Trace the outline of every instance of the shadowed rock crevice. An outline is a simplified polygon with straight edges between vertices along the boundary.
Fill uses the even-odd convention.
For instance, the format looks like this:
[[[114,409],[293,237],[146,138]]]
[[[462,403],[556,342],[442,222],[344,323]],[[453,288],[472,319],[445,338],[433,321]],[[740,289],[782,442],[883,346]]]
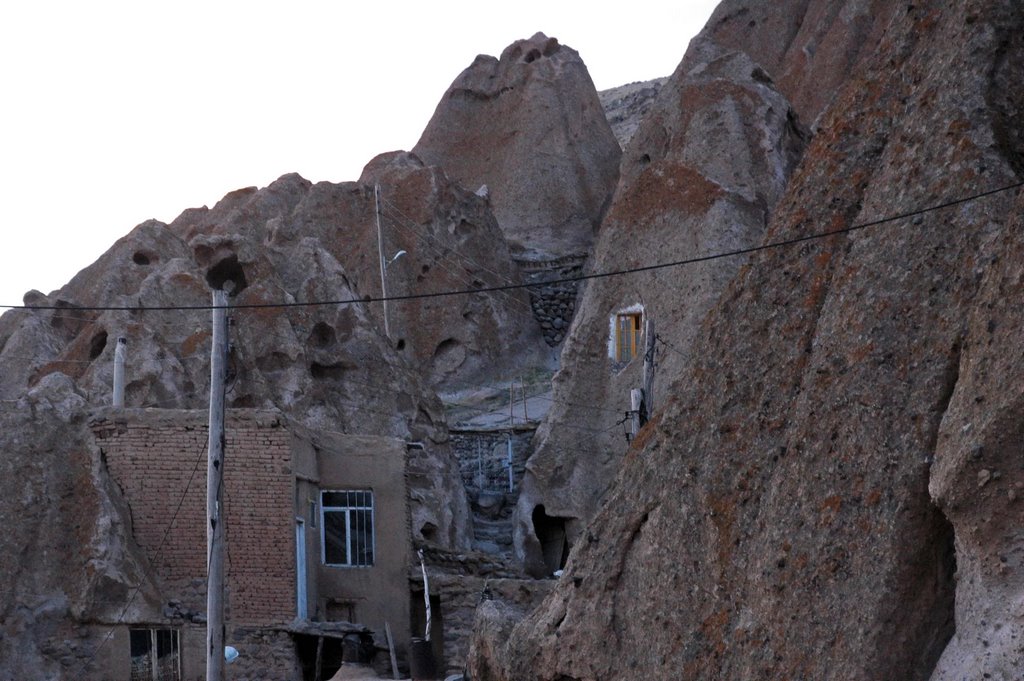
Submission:
[[[1024,81],[1024,19],[1018,11],[1015,23],[1007,27],[1001,39],[991,76],[987,98],[992,117],[992,125],[998,150],[1007,160],[1014,169],[1018,177],[1024,177],[1024,128],[1020,123],[1024,118],[1024,92],[1020,86]]]

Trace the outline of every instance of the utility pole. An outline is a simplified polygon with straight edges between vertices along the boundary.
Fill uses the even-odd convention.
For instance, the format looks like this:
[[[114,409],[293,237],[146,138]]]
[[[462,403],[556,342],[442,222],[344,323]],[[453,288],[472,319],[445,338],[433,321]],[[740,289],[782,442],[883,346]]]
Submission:
[[[630,408],[631,424],[631,440],[635,439],[641,426],[641,412],[643,401],[643,390],[634,388],[630,392],[630,398],[631,404]]]
[[[382,300],[384,323],[384,328],[386,337],[390,338],[390,334],[385,271],[386,267],[380,215],[380,189],[379,184],[375,184],[374,190],[375,204],[375,213],[378,241],[379,263],[382,291]]]
[[[655,328],[653,319],[649,315],[645,315],[645,345],[643,367],[643,407],[639,425],[643,426],[651,418],[654,408],[653,389],[655,365]]]
[[[114,357],[113,390],[112,406],[115,408],[124,408],[125,386],[125,368],[127,339],[124,337],[119,337],[116,343]]]
[[[208,566],[207,601],[207,681],[223,681],[225,660],[224,651],[225,635],[224,612],[224,562],[226,551],[226,533],[223,503],[224,423],[225,380],[226,376],[228,342],[227,333],[227,291],[216,289],[213,293],[210,404],[209,408],[207,490],[207,544]]]

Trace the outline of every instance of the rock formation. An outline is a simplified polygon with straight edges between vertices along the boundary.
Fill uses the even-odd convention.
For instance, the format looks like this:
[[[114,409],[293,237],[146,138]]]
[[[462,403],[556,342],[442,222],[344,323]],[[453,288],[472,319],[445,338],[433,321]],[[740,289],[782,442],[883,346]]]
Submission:
[[[899,5],[881,0],[781,0],[773,2],[759,2],[755,0],[723,0],[711,17],[703,34],[724,47],[747,51],[775,81],[788,98],[803,121],[812,126],[836,95],[848,82],[851,70],[863,60],[871,59],[889,22],[898,16]],[[901,8],[907,14],[917,10],[911,3]]]
[[[413,152],[428,164],[441,166],[454,179],[471,190],[486,184],[494,213],[515,255],[526,259],[545,260],[589,253],[597,226],[615,187],[620,152],[583,61],[575,51],[540,33],[527,40],[518,41],[505,49],[499,59],[481,54],[453,83],[446,92]]]
[[[275,408],[312,429],[358,434],[386,434],[423,445],[410,453],[410,522],[414,539],[457,550],[469,548],[472,532],[466,496],[450,446],[443,408],[431,387],[500,376],[500,371],[548,359],[526,291],[402,301],[390,305],[391,338],[384,337],[382,306],[360,302],[381,293],[373,184],[381,190],[381,231],[386,252],[406,251],[388,270],[389,296],[474,289],[522,281],[485,199],[465,190],[409,153],[381,155],[368,165],[360,182],[315,184],[288,174],[265,188],[233,191],[213,208],[188,209],[169,225],[152,220],[140,225],[57,292],[26,294],[25,303],[40,309],[10,311],[0,319],[0,397],[3,408],[5,518],[20,518],[16,531],[5,536],[6,559],[0,573],[8,591],[2,618],[4,655],[0,670],[17,676],[35,668],[48,679],[96,654],[96,641],[75,627],[116,622],[135,585],[145,588],[133,602],[133,622],[161,619],[147,595],[155,589],[125,526],[130,522],[104,470],[85,423],[91,410],[109,403],[116,338],[128,339],[126,406],[203,410],[209,397],[210,311],[160,308],[209,305],[211,287],[231,289],[231,343],[227,407]],[[52,636],[79,642],[69,647],[44,641]],[[82,574],[60,570],[66,564],[85,565]],[[318,301],[341,301],[333,305],[306,305]],[[77,519],[66,527],[60,517]]]
[[[785,99],[771,86],[762,70],[743,53],[725,51],[706,41],[695,46],[662,91],[623,158],[621,185],[602,228],[593,260],[601,271],[613,271],[752,246],[762,238],[767,216],[778,199],[803,146],[803,136]],[[658,394],[685,361],[680,349],[687,348],[701,321],[741,265],[740,259],[707,262],[684,270],[661,271],[589,281],[562,356],[562,369],[555,379],[554,405],[536,438],[537,450],[529,462],[518,509],[517,546],[533,572],[539,571],[539,550],[533,520],[536,507],[543,506],[547,515],[567,520],[570,543],[574,541],[616,472],[626,447],[621,428],[614,425],[630,407],[630,389],[641,386],[642,350],[628,362],[609,356],[615,343],[613,329],[618,313],[633,311],[655,321],[657,333],[669,344],[658,347]]]
[[[144,567],[145,563],[131,538],[115,487],[100,469],[100,461],[93,451],[86,421],[87,400],[63,373],[50,373],[16,399],[4,400],[0,413],[0,515],[6,522],[0,541],[0,672],[7,678],[34,680],[76,677],[92,658],[103,653],[83,622],[114,622],[125,615],[136,620],[160,616],[156,589]]]
[[[659,410],[632,445],[592,521],[580,530],[564,575],[542,607],[513,628],[491,620],[487,629],[508,637],[508,644],[478,645],[469,666],[475,680],[650,678],[800,679],[1012,679],[1020,676],[1022,579],[1020,430],[1020,363],[1011,343],[1024,329],[1013,305],[1021,286],[1022,97],[1011,84],[1024,77],[1024,14],[1012,0],[890,5],[872,16],[864,2],[724,3],[684,63],[714,41],[743,49],[814,124],[815,135],[770,215],[764,243],[861,225],[884,216],[911,215],[871,227],[758,252],[741,265],[690,338],[667,337],[682,352],[671,387],[658,390]],[[651,190],[627,192],[629,168],[654,125],[644,124],[624,161],[624,182],[605,228],[630,207],[635,231],[668,196],[691,205],[705,199],[688,184],[665,194],[651,176]],[[832,35],[840,24],[859,26],[837,58],[820,49],[799,59],[801,37]],[[561,379],[592,386],[598,367],[573,360],[576,334],[585,329],[590,287],[563,358],[574,374]],[[1012,185],[1017,188],[926,213],[918,209]],[[666,273],[649,298],[666,299],[681,272]],[[815,81],[824,73],[834,76],[834,94]]]
[[[668,77],[632,83],[598,92],[599,99],[604,109],[609,124],[620,146],[625,150],[644,117],[649,113],[658,93],[668,80]]]

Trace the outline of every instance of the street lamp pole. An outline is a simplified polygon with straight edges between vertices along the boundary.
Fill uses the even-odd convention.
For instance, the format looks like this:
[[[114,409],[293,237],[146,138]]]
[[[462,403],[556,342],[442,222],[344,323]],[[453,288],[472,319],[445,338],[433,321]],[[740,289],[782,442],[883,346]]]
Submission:
[[[390,338],[390,333],[386,284],[385,272],[386,268],[384,257],[381,222],[380,217],[380,189],[379,184],[375,184],[375,210],[378,241],[380,275],[381,279],[384,328],[386,337]]]

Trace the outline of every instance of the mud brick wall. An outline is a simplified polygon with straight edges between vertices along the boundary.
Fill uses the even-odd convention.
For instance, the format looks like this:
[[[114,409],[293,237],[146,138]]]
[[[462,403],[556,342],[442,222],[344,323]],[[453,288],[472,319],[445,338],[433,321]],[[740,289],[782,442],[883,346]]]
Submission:
[[[93,432],[111,477],[120,488],[131,512],[134,537],[155,569],[168,599],[178,601],[181,610],[205,614],[206,536],[205,520],[207,427],[205,412],[168,410],[126,410],[123,419],[94,421]],[[275,412],[242,410],[228,413],[226,428],[224,503],[226,510],[228,548],[227,565],[227,612],[234,621],[258,624],[289,622],[295,615],[294,498],[290,433]]]

